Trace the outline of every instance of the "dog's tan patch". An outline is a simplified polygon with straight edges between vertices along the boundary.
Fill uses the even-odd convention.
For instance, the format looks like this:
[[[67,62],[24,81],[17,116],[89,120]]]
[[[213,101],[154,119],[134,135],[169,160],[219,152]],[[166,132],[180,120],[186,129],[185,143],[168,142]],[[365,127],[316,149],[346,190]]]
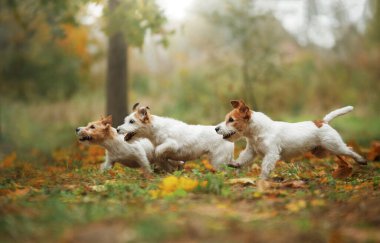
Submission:
[[[230,123],[236,130],[240,132],[245,130],[248,125],[253,112],[250,109],[242,100],[238,101],[231,101],[231,103],[234,108],[231,112],[227,114],[225,120],[227,124]]]
[[[323,120],[314,120],[313,123],[319,128],[320,128],[325,124]]]

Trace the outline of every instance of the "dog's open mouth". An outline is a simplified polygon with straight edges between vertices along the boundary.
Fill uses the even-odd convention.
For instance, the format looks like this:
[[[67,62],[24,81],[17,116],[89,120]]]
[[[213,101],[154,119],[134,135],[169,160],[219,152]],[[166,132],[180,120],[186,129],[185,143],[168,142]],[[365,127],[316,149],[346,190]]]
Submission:
[[[233,132],[230,132],[226,134],[223,135],[223,139],[228,139],[229,138],[237,132],[231,131]]]
[[[92,140],[92,137],[90,136],[83,136],[79,138],[79,141],[88,141]]]
[[[124,138],[125,141],[129,141],[136,133],[137,132],[130,132],[126,134]]]

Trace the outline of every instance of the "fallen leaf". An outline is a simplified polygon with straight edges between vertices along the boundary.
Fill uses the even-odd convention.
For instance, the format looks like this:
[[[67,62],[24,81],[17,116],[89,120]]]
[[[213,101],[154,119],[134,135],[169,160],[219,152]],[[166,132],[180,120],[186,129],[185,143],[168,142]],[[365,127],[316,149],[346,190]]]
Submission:
[[[297,200],[299,201],[294,201],[289,203],[285,206],[287,210],[291,211],[292,212],[297,212],[306,207],[306,201],[304,200]]]
[[[106,191],[106,187],[103,185],[93,185],[95,186],[90,186],[90,187],[93,191],[100,192]]]
[[[229,184],[238,184],[246,186],[249,185],[255,185],[255,180],[251,178],[237,178],[233,179],[230,179],[226,182]]]
[[[21,197],[25,195],[30,192],[30,188],[26,188],[22,189],[17,189],[14,191],[8,194],[8,196],[15,197]]]
[[[367,159],[370,161],[375,161],[380,160],[380,141],[375,141],[371,143],[371,147],[368,153]]]
[[[13,164],[17,157],[16,152],[12,152],[12,153],[8,155],[4,158],[2,162],[1,167],[5,168],[9,168],[13,166]]]
[[[313,199],[310,203],[312,206],[317,207],[325,206],[326,202],[324,200],[320,199]]]
[[[284,182],[280,183],[282,187],[295,188],[303,188],[307,187],[306,183],[305,182],[301,180],[296,180],[298,181],[294,181]]]
[[[348,177],[351,176],[353,168],[352,167],[343,157],[339,156],[338,155],[336,160],[334,160],[338,163],[338,167],[337,168],[332,174],[333,177],[339,179],[343,179]]]

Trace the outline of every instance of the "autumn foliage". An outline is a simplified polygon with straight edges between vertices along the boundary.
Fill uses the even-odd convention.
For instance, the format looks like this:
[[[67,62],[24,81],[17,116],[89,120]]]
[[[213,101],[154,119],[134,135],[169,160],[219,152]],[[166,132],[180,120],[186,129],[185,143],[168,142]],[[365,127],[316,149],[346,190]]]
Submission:
[[[375,230],[379,225],[376,217],[380,211],[379,187],[380,183],[380,165],[377,161],[379,157],[378,142],[373,142],[369,149],[361,148],[371,162],[365,168],[344,157],[345,163],[331,156],[320,160],[309,155],[290,162],[279,161],[270,181],[266,182],[264,190],[258,179],[260,171],[260,160],[256,161],[250,168],[238,170],[226,167],[222,172],[214,171],[207,158],[186,163],[183,170],[170,174],[156,174],[150,179],[145,178],[140,170],[127,168],[118,164],[110,171],[101,174],[98,169],[104,158],[104,149],[96,146],[86,147],[78,144],[56,150],[47,156],[38,151],[31,151],[28,161],[14,152],[4,157],[0,164],[1,185],[0,192],[0,239],[7,241],[24,241],[31,238],[37,241],[44,239],[74,242],[80,239],[85,242],[92,242],[98,232],[103,232],[108,238],[121,243],[126,239],[134,241],[185,241],[189,239],[238,240],[279,240],[300,241],[304,235],[318,241],[325,241],[337,238],[358,241],[379,241],[380,237]],[[125,229],[131,234],[126,238],[120,238]],[[242,150],[238,148],[236,155]]]

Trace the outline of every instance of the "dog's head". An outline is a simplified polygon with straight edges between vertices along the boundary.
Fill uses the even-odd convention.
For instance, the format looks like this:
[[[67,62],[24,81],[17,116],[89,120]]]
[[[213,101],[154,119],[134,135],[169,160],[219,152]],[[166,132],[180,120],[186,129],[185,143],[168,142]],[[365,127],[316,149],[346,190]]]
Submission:
[[[124,119],[124,124],[118,127],[117,129],[117,133],[125,135],[124,139],[125,141],[129,141],[133,138],[138,138],[147,137],[149,133],[151,122],[150,108],[147,106],[143,107],[138,105],[140,103],[136,103],[133,107],[133,112]]]
[[[219,124],[215,129],[218,134],[223,135],[223,139],[231,141],[235,141],[239,139],[243,136],[244,131],[245,131],[249,124],[250,119],[252,115],[252,112],[248,106],[242,100],[238,101],[232,99],[231,104],[234,109],[226,115],[225,121]]]
[[[97,144],[101,143],[107,139],[113,137],[112,128],[112,116],[108,116],[106,117],[101,119],[97,121],[95,121],[88,123],[88,125],[84,127],[80,127],[76,128],[76,134],[78,138],[79,141],[83,143],[90,143]]]

